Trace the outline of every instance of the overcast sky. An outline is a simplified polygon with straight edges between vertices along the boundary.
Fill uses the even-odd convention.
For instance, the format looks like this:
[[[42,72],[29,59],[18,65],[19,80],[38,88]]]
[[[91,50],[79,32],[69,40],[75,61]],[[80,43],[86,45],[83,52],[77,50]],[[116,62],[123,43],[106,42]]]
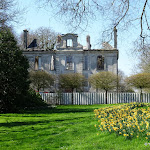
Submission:
[[[44,9],[39,9],[35,2],[36,1],[26,0],[18,0],[19,4],[19,7],[24,8],[22,7],[26,8],[25,14],[24,12],[23,15],[23,19],[22,24],[14,26],[15,32],[19,35],[25,29],[29,29],[34,30],[40,27],[48,27],[52,28],[55,32],[58,32],[64,34],[72,32],[71,27],[70,27],[65,24],[61,19],[56,17],[52,11],[48,11]],[[119,56],[119,60],[118,65],[119,63],[119,69],[121,70],[128,76],[134,73],[133,70],[135,70],[135,66],[137,62],[138,64],[138,58],[134,56],[136,55],[131,54],[132,52],[133,46],[134,48],[133,42],[137,37],[139,33],[138,33],[133,29],[128,29],[130,30],[122,31],[118,30],[118,42]],[[101,43],[100,39],[102,38],[102,32],[106,23],[104,20],[93,20],[89,22],[89,26],[87,27],[85,31],[77,30],[74,33],[78,34],[78,42],[84,46],[86,45],[86,35],[90,35],[91,39],[91,41],[92,49],[97,48],[101,48],[101,46],[96,43]],[[113,47],[113,42],[111,42],[111,43]]]

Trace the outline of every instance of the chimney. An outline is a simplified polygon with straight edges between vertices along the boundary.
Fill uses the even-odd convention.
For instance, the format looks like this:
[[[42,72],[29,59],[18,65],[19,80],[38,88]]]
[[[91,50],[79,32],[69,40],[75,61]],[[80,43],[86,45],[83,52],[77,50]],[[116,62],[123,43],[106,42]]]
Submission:
[[[117,48],[117,30],[115,26],[114,28],[114,48],[118,49]]]
[[[60,43],[61,41],[61,35],[58,35],[57,38],[57,43]]]
[[[86,38],[87,44],[87,50],[90,50],[91,48],[90,40],[90,36],[88,34]]]
[[[24,31],[24,48],[27,49],[27,33],[28,31],[26,29],[22,31]]]

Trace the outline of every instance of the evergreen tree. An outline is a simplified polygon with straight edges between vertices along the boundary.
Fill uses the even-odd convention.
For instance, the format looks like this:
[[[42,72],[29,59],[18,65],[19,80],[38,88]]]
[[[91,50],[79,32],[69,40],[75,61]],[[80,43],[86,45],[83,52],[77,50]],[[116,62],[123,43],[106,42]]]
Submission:
[[[17,108],[23,105],[25,96],[26,95],[29,88],[28,72],[27,68],[28,70],[29,65],[27,59],[22,55],[22,51],[17,47],[17,43],[13,35],[10,30],[11,29],[5,28],[0,28],[0,111],[3,112],[13,112],[17,110]]]

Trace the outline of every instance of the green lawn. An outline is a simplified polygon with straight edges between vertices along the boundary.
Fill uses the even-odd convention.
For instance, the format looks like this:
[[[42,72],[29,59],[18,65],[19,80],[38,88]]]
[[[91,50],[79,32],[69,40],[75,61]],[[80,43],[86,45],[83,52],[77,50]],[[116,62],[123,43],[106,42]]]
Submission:
[[[93,110],[97,108],[109,106],[111,105],[95,105],[85,106],[58,106],[54,108],[50,108],[46,110],[34,111],[26,112],[22,113],[8,114],[0,114],[0,150],[43,150],[59,150],[63,149],[76,150],[99,150],[97,149],[106,150],[146,150],[150,149],[149,145],[145,146],[145,143],[149,143],[143,138],[135,138],[131,140],[125,140],[125,138],[121,136],[118,136],[114,134],[106,133],[98,131],[94,126],[97,122],[94,116]],[[99,133],[99,135],[96,134]]]

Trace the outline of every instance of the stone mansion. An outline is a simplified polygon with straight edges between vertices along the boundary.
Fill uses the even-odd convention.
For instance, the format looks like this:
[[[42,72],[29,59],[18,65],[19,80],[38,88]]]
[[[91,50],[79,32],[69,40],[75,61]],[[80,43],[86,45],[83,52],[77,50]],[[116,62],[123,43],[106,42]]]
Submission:
[[[69,33],[67,34],[63,34],[60,36],[58,36],[57,42],[55,46],[54,50],[52,50],[36,49],[36,47],[32,48],[25,48],[23,52],[24,55],[28,58],[31,70],[43,70],[51,74],[58,76],[59,74],[74,73],[80,73],[86,77],[87,78],[93,74],[94,74],[101,71],[108,71],[112,72],[116,74],[118,73],[118,57],[119,53],[116,45],[114,48],[107,43],[104,43],[102,49],[91,49],[90,38],[90,36],[86,36],[87,46],[83,47],[82,45],[78,43],[78,35]],[[89,91],[90,87],[88,85],[86,88],[85,86],[85,91]],[[116,38],[115,41],[116,43]]]

